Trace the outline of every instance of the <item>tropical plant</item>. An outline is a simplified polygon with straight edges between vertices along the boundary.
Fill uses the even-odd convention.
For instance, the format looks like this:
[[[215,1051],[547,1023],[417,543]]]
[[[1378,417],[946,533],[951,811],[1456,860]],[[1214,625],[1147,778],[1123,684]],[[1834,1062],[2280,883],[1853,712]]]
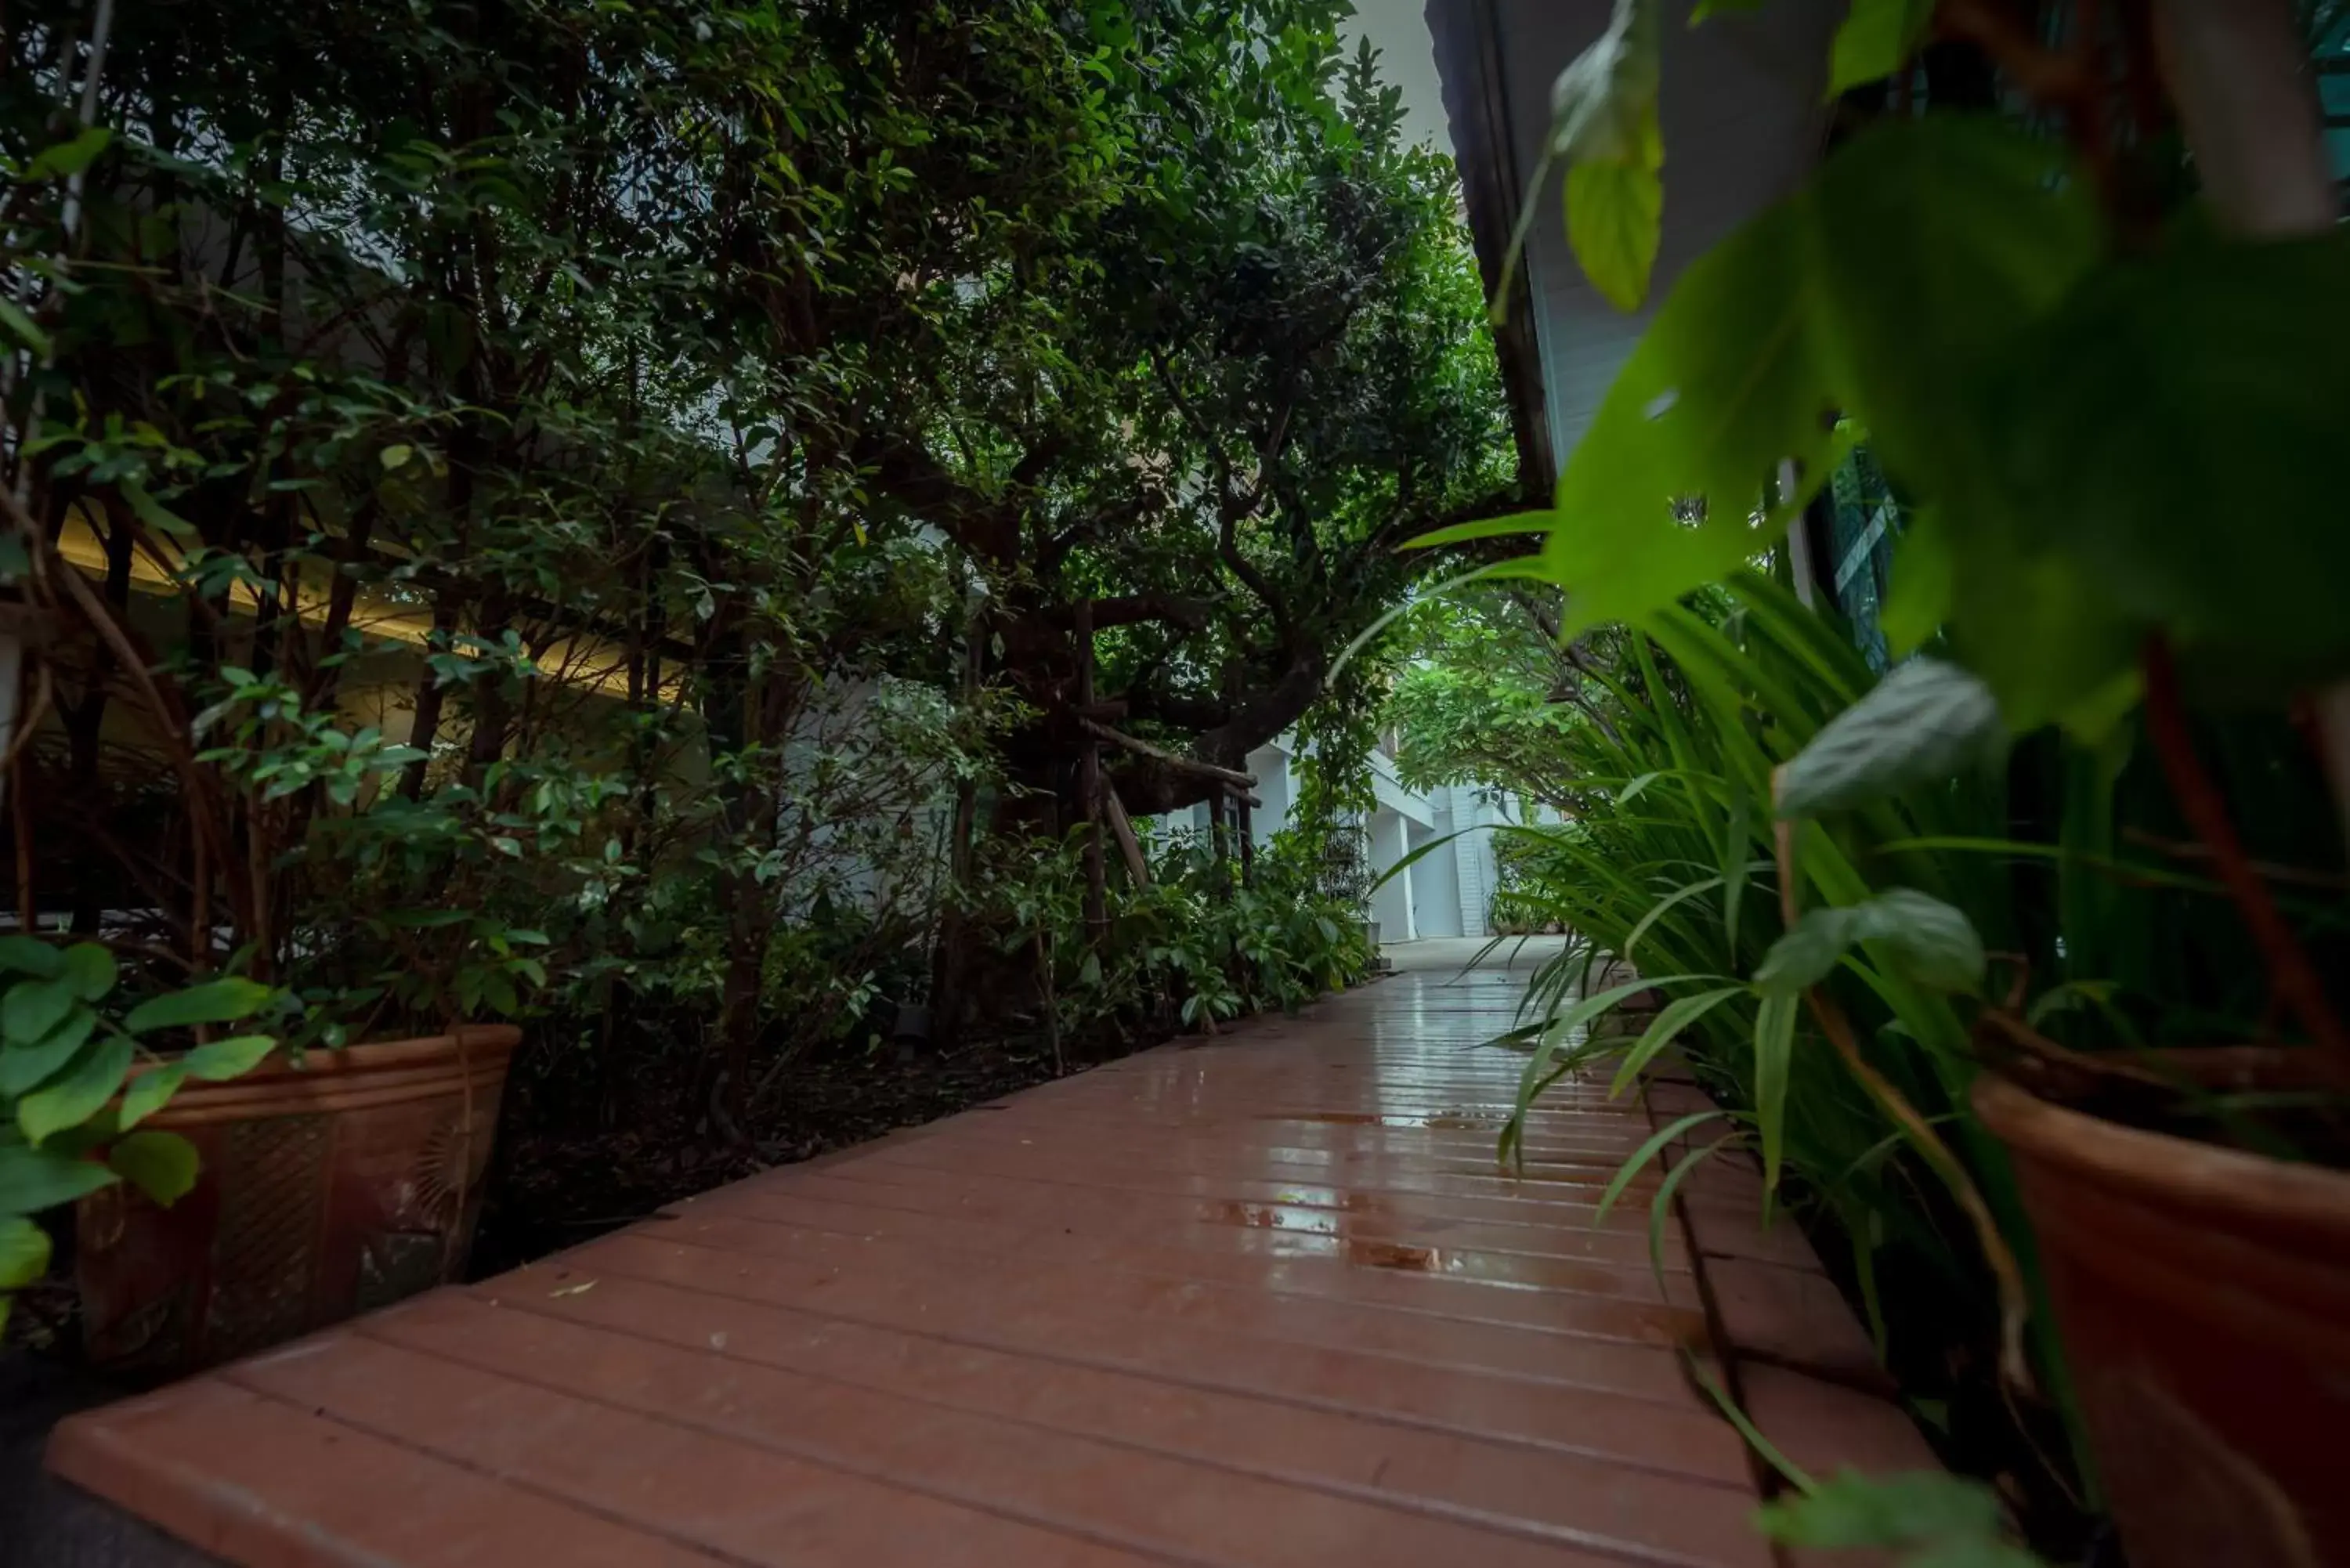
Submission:
[[[1611,825],[1647,831],[1641,818],[1744,825],[1700,840],[1648,901],[1561,893],[1596,944],[1638,959],[1678,994],[1641,1035],[1580,1046],[1567,1035],[1619,999],[1553,990],[1527,1077],[1530,1094],[1579,1054],[1619,1054],[1618,1085],[1677,1037],[1729,1092],[1672,1135],[1717,1121],[1756,1147],[1772,1187],[1838,1108],[1883,1135],[1825,1187],[1903,1165],[1934,1179],[1926,1203],[1964,1217],[2003,1299],[2005,1376],[2020,1386],[2033,1257],[2005,1159],[1966,1112],[1978,1020],[1991,1022],[1998,1051],[2075,1062],[2051,1033],[2132,1044],[2176,1032],[2272,1035],[2286,1018],[2318,1045],[2338,1046],[2339,907],[2286,890],[2324,872],[2255,870],[2239,821],[2293,860],[2335,857],[2341,833],[2324,815],[2320,757],[2345,802],[2336,700],[2350,650],[2312,596],[2345,576],[2328,461],[2350,365],[2329,308],[2350,273],[2291,6],[2166,4],[2159,26],[2100,28],[2092,9],[2055,45],[2005,24],[1997,6],[1855,2],[1829,62],[1833,91],[1902,76],[1933,33],[1983,49],[2062,138],[1960,112],[1891,113],[1837,149],[1808,184],[1692,263],[1674,286],[1563,473],[1540,558],[1516,568],[1564,590],[1563,636],[1618,621],[1633,628],[1639,691],[1671,763],[1624,782]],[[1915,517],[1898,555],[1885,626],[1897,655],[1930,645],[1952,661],[1911,663],[1872,690],[1846,674],[1811,690],[1747,637],[1700,634],[1710,585],[1731,579],[1737,617],[1827,673],[1825,624],[1768,616],[1742,573],[1864,439]],[[1556,134],[1575,252],[1604,293],[1629,304],[1645,293],[1662,194],[1654,140],[1659,5],[1624,0],[1609,35],[1562,78]],[[2189,722],[2190,702],[2241,712],[2292,692],[2307,703],[2314,751],[2270,716]],[[1659,689],[1662,668],[1705,710],[1701,746],[1731,763],[1690,769],[1692,732]],[[1908,1199],[1851,1205],[1845,1228],[1862,1253]],[[1780,919],[1746,938],[1749,878],[1773,872]],[[1687,958],[1667,944],[1722,905],[1725,940]],[[2043,1386],[2064,1399],[2063,1360],[2043,1314],[2034,1318]],[[1658,792],[1695,776],[1708,799],[1666,817]],[[2243,1118],[2198,1117],[2203,1136],[2245,1141]],[[2225,794],[2203,761],[2217,738],[2232,743]],[[1621,882],[1596,854],[1574,860],[1579,880]]]
[[[42,831],[16,834],[21,916],[288,983],[305,1008],[288,1035],[319,1044],[489,1013],[604,1058],[640,1046],[709,1054],[739,1123],[759,1050],[832,1038],[936,934],[974,837],[1058,833],[1069,817],[1072,605],[1090,601],[1105,690],[1142,734],[1218,761],[1300,717],[1358,723],[1369,694],[1325,691],[1327,653],[1431,564],[1395,556],[1392,541],[1507,491],[1507,446],[1473,269],[1442,159],[1409,144],[1371,55],[1340,56],[1331,0],[1243,8],[1086,6],[493,8],[115,8],[103,49],[69,4],[11,11],[0,125],[6,185],[5,576],[42,615],[12,790]],[[1143,761],[1115,767],[1138,812],[1185,785]],[[785,978],[817,950],[856,972],[837,989]]]
[[[146,991],[124,981],[111,950],[90,941],[60,946],[21,934],[0,937],[0,971],[8,977],[0,998],[0,1326],[5,1325],[16,1291],[43,1275],[52,1250],[39,1216],[102,1189],[127,1180],[159,1203],[170,1205],[193,1187],[198,1155],[175,1133],[140,1127],[190,1081],[221,1082],[248,1072],[278,1044],[266,1031],[211,1039],[213,1026],[243,1022],[270,1008],[279,993],[248,978],[222,975],[173,989]]]

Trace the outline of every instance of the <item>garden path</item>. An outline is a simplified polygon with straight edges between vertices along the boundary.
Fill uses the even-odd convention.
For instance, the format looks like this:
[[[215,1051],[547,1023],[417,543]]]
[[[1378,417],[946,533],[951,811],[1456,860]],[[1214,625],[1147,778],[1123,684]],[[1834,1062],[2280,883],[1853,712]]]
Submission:
[[[587,1245],[471,1287],[447,1289],[177,1386],[65,1422],[49,1449],[56,1472],[222,1560],[249,1565],[729,1564],[803,1568],[1012,1568],[1669,1564],[1769,1568],[1771,1553],[1750,1530],[1757,1481],[1743,1445],[1687,1375],[1683,1345],[1731,1375],[1774,1437],[1811,1461],[1908,1462],[1905,1423],[1872,1396],[1781,1367],[1848,1354],[1856,1331],[1793,1232],[1752,1233],[1752,1173],[1716,1161],[1692,1174],[1652,1271],[1644,1201],[1593,1221],[1612,1167],[1650,1134],[1650,1112],[1586,1082],[1559,1085],[1532,1116],[1523,1179],[1495,1169],[1494,1136],[1513,1100],[1521,1058],[1478,1044],[1513,1021],[1523,970],[1409,971],[1307,1010],[1138,1055],[848,1151],[736,1183]]]

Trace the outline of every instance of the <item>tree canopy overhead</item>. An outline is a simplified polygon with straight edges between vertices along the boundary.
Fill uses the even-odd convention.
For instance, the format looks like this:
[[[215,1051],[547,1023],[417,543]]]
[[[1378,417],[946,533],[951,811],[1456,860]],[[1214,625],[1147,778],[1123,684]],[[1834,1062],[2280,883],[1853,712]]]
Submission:
[[[951,374],[894,354],[893,417],[865,439],[873,495],[960,543],[986,571],[1011,680],[1045,714],[1020,759],[1033,780],[1067,752],[1070,604],[1091,597],[1096,627],[1115,629],[1102,696],[1201,760],[1234,767],[1320,698],[1333,658],[1432,564],[1396,547],[1430,526],[1503,504],[1512,490],[1510,451],[1477,282],[1448,161],[1404,140],[1398,92],[1381,84],[1367,43],[1348,59],[1336,42],[1341,5],[1315,0],[1233,8],[1207,4],[1096,8],[1088,19],[1100,115],[1116,152],[1088,202],[1035,246],[934,286],[969,317]],[[1196,779],[1139,761],[1122,783],[1137,811],[1163,810],[1198,798]]]

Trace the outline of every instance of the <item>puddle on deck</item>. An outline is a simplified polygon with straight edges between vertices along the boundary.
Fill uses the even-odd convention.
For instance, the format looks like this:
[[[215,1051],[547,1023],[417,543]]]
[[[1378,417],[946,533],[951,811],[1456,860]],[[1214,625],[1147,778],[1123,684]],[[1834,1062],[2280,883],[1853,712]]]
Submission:
[[[1506,1123],[1504,1116],[1462,1111],[1423,1113],[1333,1112],[1270,1113],[1257,1117],[1261,1120],[1350,1126],[1371,1126],[1403,1128],[1475,1131],[1497,1131]]]

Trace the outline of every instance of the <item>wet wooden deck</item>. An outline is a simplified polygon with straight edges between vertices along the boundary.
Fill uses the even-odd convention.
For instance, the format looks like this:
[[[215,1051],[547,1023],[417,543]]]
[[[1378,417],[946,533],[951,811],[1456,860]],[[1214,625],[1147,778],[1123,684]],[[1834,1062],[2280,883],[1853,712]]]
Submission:
[[[767,1172],[558,1257],[469,1288],[449,1290],[59,1428],[49,1456],[57,1472],[224,1560],[266,1568],[297,1565],[733,1564],[803,1568],[1074,1568],[1114,1564],[1382,1568],[1647,1563],[1764,1568],[1773,1559],[1748,1526],[1756,1484],[1742,1443],[1685,1376],[1679,1345],[1711,1346],[1689,1233],[1676,1221],[1662,1284],[1649,1268],[1643,1205],[1594,1225],[1594,1202],[1614,1163],[1649,1133],[1647,1109],[1563,1085],[1534,1120],[1529,1180],[1497,1173],[1492,1152],[1519,1061],[1475,1046],[1510,1022],[1523,974],[1404,974],[1286,1019],[1138,1056],[820,1162]],[[1726,1219],[1752,1198],[1729,1168],[1688,1189]],[[1822,1441],[1815,1397],[1779,1420],[1790,1442]],[[1798,1272],[1777,1241],[1749,1248],[1745,1267]]]

